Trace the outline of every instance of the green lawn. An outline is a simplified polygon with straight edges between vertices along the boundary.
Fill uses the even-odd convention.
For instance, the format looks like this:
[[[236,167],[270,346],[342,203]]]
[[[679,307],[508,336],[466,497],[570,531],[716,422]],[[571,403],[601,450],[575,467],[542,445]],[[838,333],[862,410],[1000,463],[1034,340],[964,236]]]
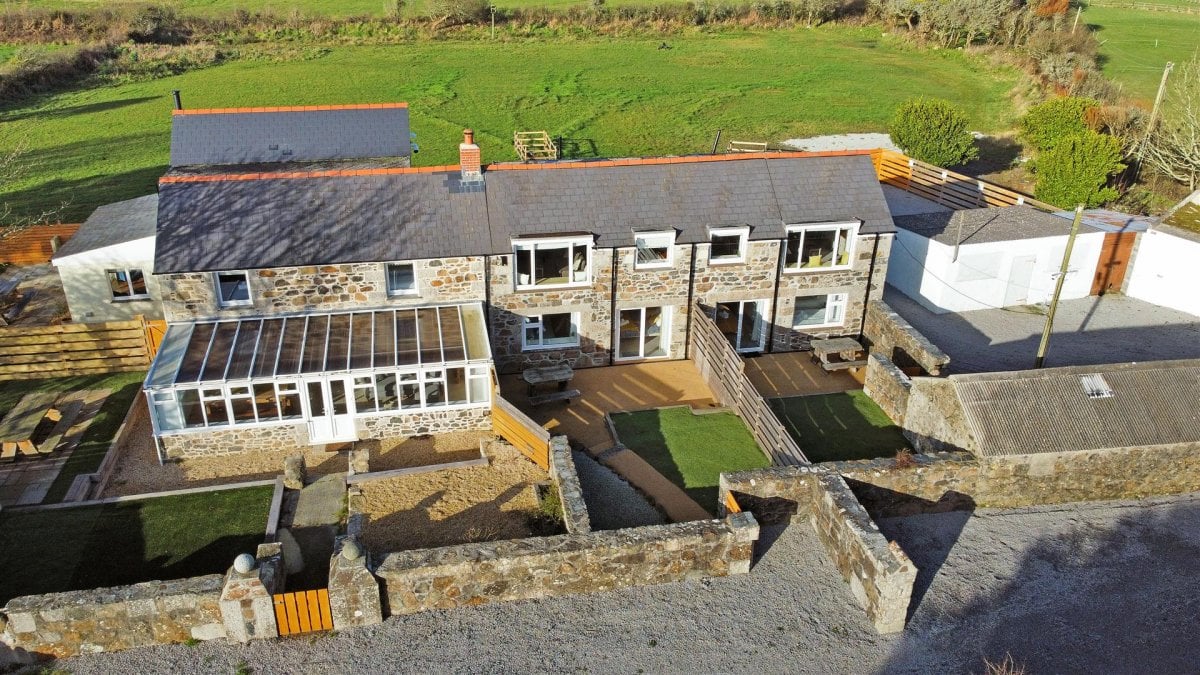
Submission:
[[[700,505],[710,510],[717,504],[719,473],[766,467],[771,463],[738,416],[728,412],[694,415],[688,407],[682,406],[657,410],[610,414],[621,443],[639,455],[667,478],[683,489]]]
[[[8,510],[0,512],[0,603],[21,595],[130,584],[143,581],[171,579],[224,572],[238,553],[253,553],[263,538],[273,488],[268,486],[169,497],[96,506],[27,512]]]
[[[859,390],[835,394],[769,399],[769,404],[811,463],[894,456],[898,450],[910,448],[899,427],[863,392]]]
[[[1093,7],[1083,10],[1082,19],[1096,31],[1096,36],[1101,42],[1102,70],[1105,75],[1124,85],[1128,94],[1149,103],[1153,100],[1166,62],[1173,61],[1178,67],[1190,59],[1200,45],[1200,14],[1155,12],[1123,7]],[[1153,4],[1185,4],[1167,0]],[[1189,5],[1200,10],[1200,5]]]
[[[512,131],[545,129],[579,147],[577,155],[628,156],[708,152],[718,128],[726,139],[775,140],[815,134],[883,130],[896,105],[916,93],[945,97],[969,110],[972,128],[994,132],[1012,126],[1012,108],[1006,93],[1016,84],[1015,71],[997,68],[957,50],[921,51],[871,28],[834,26],[810,30],[697,33],[668,37],[672,49],[662,50],[662,36],[504,41],[423,41],[391,46],[337,46],[304,61],[241,60],[156,80],[73,90],[0,109],[0,151],[24,139],[30,149],[28,176],[1,188],[0,201],[9,201],[18,212],[33,213],[68,201],[67,220],[83,220],[95,206],[152,192],[168,160],[171,89],[181,89],[186,107],[324,104],[407,100],[420,149],[415,165],[455,164],[463,127],[474,127],[486,161],[513,160]]]
[[[112,439],[127,413],[140,388],[145,375],[144,371],[93,376],[35,380],[5,381],[0,383],[0,415],[6,414],[26,393],[36,390],[61,392],[89,389],[108,389],[111,393],[85,432],[79,444],[68,459],[42,503],[61,502],[76,475],[94,472],[102,461]]]

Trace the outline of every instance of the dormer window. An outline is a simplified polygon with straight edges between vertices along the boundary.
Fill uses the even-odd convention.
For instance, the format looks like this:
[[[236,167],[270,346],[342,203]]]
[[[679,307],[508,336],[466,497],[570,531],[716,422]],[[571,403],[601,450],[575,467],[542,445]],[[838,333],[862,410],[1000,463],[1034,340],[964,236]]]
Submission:
[[[714,228],[710,230],[710,250],[709,261],[713,264],[741,263],[745,261],[749,230],[747,227],[732,227],[728,228]]]
[[[853,247],[858,227],[858,223],[826,223],[810,225],[788,225],[785,258],[785,269],[791,271],[823,270],[830,269],[845,269],[851,267],[853,256]]]
[[[639,269],[667,268],[672,266],[675,234],[672,230],[667,232],[648,232],[634,233],[636,253],[634,268]]]
[[[590,284],[592,239],[589,235],[579,237],[513,241],[515,264],[515,286],[518,291]]]

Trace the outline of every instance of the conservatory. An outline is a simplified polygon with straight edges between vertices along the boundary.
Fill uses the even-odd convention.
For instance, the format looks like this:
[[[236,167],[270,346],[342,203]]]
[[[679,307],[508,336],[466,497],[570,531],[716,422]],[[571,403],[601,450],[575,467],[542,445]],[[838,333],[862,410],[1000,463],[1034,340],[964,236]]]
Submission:
[[[356,440],[356,418],[395,416],[438,410],[491,406],[491,356],[481,304],[473,304],[223,320],[170,324],[144,385],[156,437],[228,429],[306,424],[309,443]]]

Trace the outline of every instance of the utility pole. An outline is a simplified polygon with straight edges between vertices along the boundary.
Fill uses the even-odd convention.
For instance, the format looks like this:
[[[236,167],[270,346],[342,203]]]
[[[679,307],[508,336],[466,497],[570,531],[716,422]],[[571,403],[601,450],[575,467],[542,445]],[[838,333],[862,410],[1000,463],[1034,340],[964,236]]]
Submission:
[[[1035,367],[1039,369],[1043,367],[1045,356],[1052,330],[1053,323],[1063,286],[1066,278],[1073,247],[1082,217],[1084,205],[1080,203],[1076,208],[1072,225],[1050,306],[1047,318],[1037,352]]]
[[[1134,174],[1133,178],[1136,180],[1141,166],[1143,156],[1149,137],[1155,126],[1162,102],[1164,98],[1169,75],[1173,69],[1174,62],[1166,62],[1161,80],[1143,138],[1141,142],[1136,156]]]

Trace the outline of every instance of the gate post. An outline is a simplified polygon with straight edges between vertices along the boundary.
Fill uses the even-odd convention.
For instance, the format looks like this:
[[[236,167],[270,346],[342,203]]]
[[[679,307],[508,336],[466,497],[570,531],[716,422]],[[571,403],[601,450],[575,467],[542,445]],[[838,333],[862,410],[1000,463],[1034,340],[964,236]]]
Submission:
[[[339,630],[351,627],[380,624],[383,620],[380,584],[368,567],[367,555],[354,537],[341,537],[330,560],[329,583],[328,587],[330,611],[334,629]]]
[[[272,594],[279,582],[282,571],[282,553],[280,543],[259,545],[256,558],[245,553],[237,559],[227,573],[219,604],[223,622],[229,638],[245,643],[252,639],[274,638],[279,636],[275,615]]]

